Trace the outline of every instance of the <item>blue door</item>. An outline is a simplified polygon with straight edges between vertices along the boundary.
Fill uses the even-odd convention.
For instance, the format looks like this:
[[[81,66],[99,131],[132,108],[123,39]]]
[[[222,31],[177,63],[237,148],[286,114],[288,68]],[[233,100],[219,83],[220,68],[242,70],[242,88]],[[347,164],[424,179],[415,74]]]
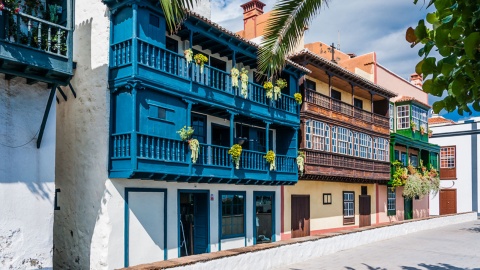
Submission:
[[[208,228],[208,223],[209,213],[208,209],[209,205],[208,194],[206,193],[195,193],[194,196],[194,216],[193,239],[193,254],[200,254],[209,252],[208,247],[208,235],[209,237]]]

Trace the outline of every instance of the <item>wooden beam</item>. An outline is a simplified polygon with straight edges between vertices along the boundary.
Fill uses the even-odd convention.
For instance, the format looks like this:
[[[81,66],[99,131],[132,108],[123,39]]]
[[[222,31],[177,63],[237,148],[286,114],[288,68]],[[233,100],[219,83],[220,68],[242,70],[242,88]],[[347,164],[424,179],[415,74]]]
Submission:
[[[45,110],[40,128],[38,137],[37,142],[37,149],[40,148],[46,124],[51,106],[53,99],[55,95],[56,85],[54,85],[51,89],[49,97],[47,101],[46,109]]]

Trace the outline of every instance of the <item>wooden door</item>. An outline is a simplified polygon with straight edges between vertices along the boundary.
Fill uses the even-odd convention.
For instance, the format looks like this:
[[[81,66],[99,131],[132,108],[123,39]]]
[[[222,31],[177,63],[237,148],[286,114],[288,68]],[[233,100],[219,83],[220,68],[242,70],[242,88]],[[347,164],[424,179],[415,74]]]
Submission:
[[[291,236],[292,238],[308,236],[310,235],[310,195],[292,195],[291,200]]]
[[[412,198],[408,198],[404,197],[404,218],[405,220],[409,220],[413,218],[413,200]]]
[[[456,194],[456,190],[454,189],[443,189],[445,190],[440,190],[440,195],[439,199],[440,203],[440,215],[451,214],[457,213],[457,208],[456,201],[457,203]]]
[[[360,221],[359,225],[360,227],[369,226],[371,225],[371,196],[369,195],[360,195],[359,198],[359,207]]]

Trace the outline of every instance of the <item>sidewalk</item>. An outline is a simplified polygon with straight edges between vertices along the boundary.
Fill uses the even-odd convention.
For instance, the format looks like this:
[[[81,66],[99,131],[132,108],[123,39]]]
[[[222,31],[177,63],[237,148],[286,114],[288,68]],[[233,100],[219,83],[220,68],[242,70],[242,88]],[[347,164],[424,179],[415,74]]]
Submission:
[[[355,229],[319,235],[290,239],[273,243],[263,244],[205,254],[190,256],[136,266],[128,268],[137,270],[176,269],[227,269],[231,270],[256,269],[273,269],[277,267],[304,262],[317,257],[333,254],[337,252],[388,239],[426,230],[477,220],[477,214],[472,212],[452,215],[440,216],[405,221]],[[377,256],[394,256],[394,250],[384,250]]]

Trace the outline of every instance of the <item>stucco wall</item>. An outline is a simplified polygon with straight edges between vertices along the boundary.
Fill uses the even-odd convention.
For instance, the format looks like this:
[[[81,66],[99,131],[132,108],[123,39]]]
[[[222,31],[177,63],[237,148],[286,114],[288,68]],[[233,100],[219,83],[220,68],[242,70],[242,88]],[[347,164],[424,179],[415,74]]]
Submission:
[[[36,146],[38,135],[50,91],[45,84],[39,83],[27,86],[25,78],[16,78],[6,82],[1,76],[0,85],[0,197],[2,201],[0,208],[0,269],[52,268],[53,222],[55,187],[54,181],[55,175],[55,104],[51,107],[45,129],[40,150]]]
[[[124,249],[125,217],[124,213],[125,205],[125,187],[146,188],[158,188],[167,190],[167,218],[166,222],[167,230],[167,259],[178,258],[178,239],[179,235],[178,218],[178,190],[209,190],[209,205],[210,217],[209,221],[210,247],[211,252],[228,249],[242,247],[246,245],[253,245],[253,227],[254,223],[253,218],[253,191],[271,191],[275,192],[275,215],[276,239],[280,240],[280,187],[256,186],[242,186],[223,184],[210,184],[178,183],[159,181],[144,181],[137,179],[114,179],[116,180],[106,180],[104,201],[106,201],[103,212],[100,217],[108,220],[109,225],[105,232],[109,241],[107,245],[95,250],[95,252],[103,252],[108,258],[108,264],[104,267],[99,267],[94,269],[109,268],[107,269],[120,268],[124,266]],[[221,248],[219,244],[219,191],[246,191],[246,238],[238,238],[227,240],[222,240]],[[163,235],[162,229],[149,232]],[[135,248],[142,249],[143,244]],[[162,243],[161,250],[165,249]],[[142,263],[152,262],[147,260]],[[149,207],[147,204],[143,207]]]
[[[472,174],[476,164],[472,164],[473,153],[474,153],[472,136],[477,136],[477,161],[476,167],[477,179],[480,179],[480,172],[478,171],[479,161],[478,154],[480,150],[478,146],[478,142],[480,142],[480,135],[461,135],[443,137],[436,137],[430,138],[430,142],[442,146],[456,146],[456,180],[441,180],[441,189],[455,189],[457,193],[457,212],[461,212],[472,211],[472,203],[474,190],[472,188]],[[467,131],[472,129],[472,123],[468,124],[459,124],[443,126],[435,126],[431,127],[434,134],[438,135],[449,132],[458,132]],[[430,215],[439,215],[439,194],[430,200]],[[480,194],[480,187],[478,187],[477,194]],[[478,204],[480,206],[480,198]]]
[[[54,266],[59,269],[101,269],[107,267],[107,250],[110,225],[108,215],[105,214],[105,206],[108,202],[110,194],[105,193],[105,182],[107,178],[108,136],[109,126],[108,122],[110,93],[107,87],[107,70],[109,43],[109,24],[107,7],[100,1],[75,1],[75,23],[73,60],[78,64],[71,82],[77,93],[78,98],[74,99],[70,91],[65,91],[68,97],[68,102],[60,103],[57,108],[57,149],[56,186],[62,190],[58,200],[61,210],[55,212],[54,233]]]
[[[418,100],[428,105],[428,97],[427,93],[423,92],[423,90],[415,86],[408,81],[402,78],[381,66],[377,66],[377,82],[378,84],[395,93],[399,96],[406,96],[413,97]]]
[[[368,195],[371,195],[371,223],[375,225],[376,219],[376,192],[373,184],[355,184],[335,182],[313,181],[300,181],[294,186],[284,186],[284,228],[282,238],[289,238],[291,233],[291,195],[310,195],[310,230],[311,234],[319,233],[324,230],[328,230],[345,227],[359,226],[359,199],[358,197],[361,193],[361,186],[367,186]],[[353,191],[355,194],[355,224],[343,225],[343,191]],[[332,193],[332,204],[328,205],[323,205],[323,193]]]

